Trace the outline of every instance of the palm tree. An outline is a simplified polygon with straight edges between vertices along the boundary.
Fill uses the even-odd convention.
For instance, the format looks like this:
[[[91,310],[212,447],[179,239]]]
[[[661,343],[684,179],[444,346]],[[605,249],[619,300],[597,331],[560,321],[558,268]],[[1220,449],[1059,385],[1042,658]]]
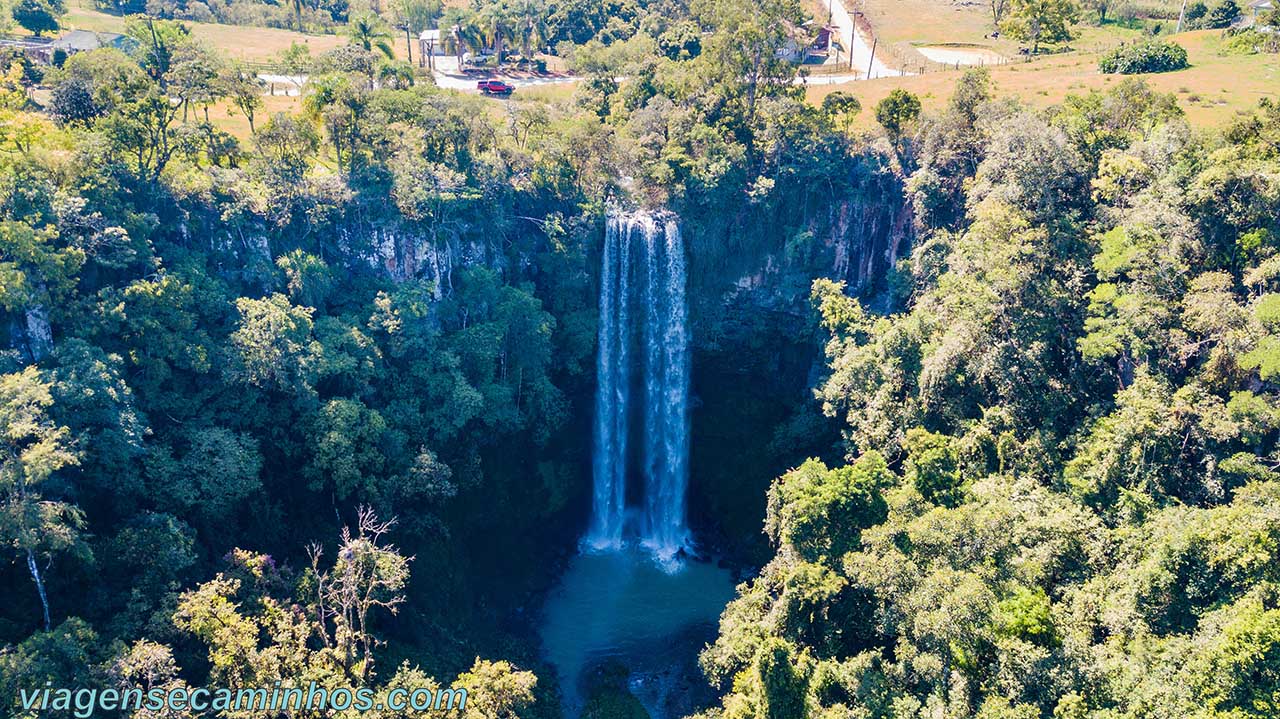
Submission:
[[[308,91],[304,98],[302,103],[305,115],[314,121],[322,119],[326,110],[338,102],[348,83],[346,78],[337,74],[328,74],[313,77],[308,80]]]
[[[454,24],[451,29],[451,33],[457,64],[457,68],[460,72],[463,68],[463,57],[464,53],[463,48],[464,44],[462,24]]]
[[[531,66],[532,56],[532,47],[544,43],[546,39],[547,30],[546,23],[546,8],[541,0],[522,0],[517,10],[517,23],[516,32],[521,44],[521,53],[527,69]]]
[[[479,19],[475,13],[468,11],[462,11],[453,16],[454,23],[450,26],[450,33],[453,39],[459,70],[462,66],[464,48],[469,48],[473,52],[484,44],[485,34],[479,23]],[[446,21],[450,18],[446,17]]]
[[[510,16],[508,8],[502,3],[493,3],[483,10],[480,18],[488,39],[494,48],[496,65],[501,66],[504,49],[504,42],[511,32]]]
[[[413,68],[410,63],[403,61],[383,61],[378,68],[378,82],[381,87],[400,89],[405,89],[413,86],[415,81]]]
[[[351,18],[348,27],[348,35],[353,43],[371,52],[377,50],[390,59],[394,59],[394,54],[391,43],[392,36],[385,22],[379,17],[370,13],[365,13]]]
[[[311,120],[325,125],[334,148],[335,158],[339,166],[344,164],[343,147],[345,140],[350,149],[345,162],[350,163],[354,155],[355,141],[359,134],[359,123],[365,107],[366,96],[353,87],[350,78],[339,73],[310,77],[308,84],[309,92],[303,99],[304,114]]]

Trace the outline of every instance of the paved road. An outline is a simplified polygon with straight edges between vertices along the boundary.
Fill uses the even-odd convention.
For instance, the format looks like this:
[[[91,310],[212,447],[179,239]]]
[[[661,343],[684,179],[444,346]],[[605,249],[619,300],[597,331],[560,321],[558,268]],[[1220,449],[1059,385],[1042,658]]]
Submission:
[[[479,75],[464,75],[458,72],[456,59],[452,56],[436,56],[433,75],[437,86],[444,88],[476,92],[476,82],[487,77]],[[499,76],[495,79],[500,79],[518,88],[569,83],[577,81],[576,77],[559,76],[555,77],[517,77]]]
[[[859,74],[817,75],[804,78],[797,77],[792,84],[801,85],[819,86],[830,85],[836,85],[865,80],[864,74],[860,73]]]
[[[850,66],[857,77],[834,76],[830,78],[810,79],[810,84],[835,84],[839,82],[848,82],[854,79],[872,79],[882,77],[900,76],[903,72],[891,68],[881,61],[879,49],[873,59],[872,54],[873,42],[856,28],[851,12],[846,8],[844,0],[828,0],[831,4],[831,22],[837,29],[840,44],[852,55]]]

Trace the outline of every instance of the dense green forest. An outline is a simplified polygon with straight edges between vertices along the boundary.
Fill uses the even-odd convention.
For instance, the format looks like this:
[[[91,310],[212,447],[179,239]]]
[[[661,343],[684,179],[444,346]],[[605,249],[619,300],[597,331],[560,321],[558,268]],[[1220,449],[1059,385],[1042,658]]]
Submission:
[[[947,116],[926,120],[917,140],[919,165],[908,182],[921,239],[895,276],[898,311],[874,314],[828,279],[816,280],[813,297],[831,337],[820,395],[826,410],[845,420],[849,462],[832,468],[812,460],[787,473],[770,489],[766,531],[777,554],[722,617],[720,639],[702,655],[707,676],[727,688],[724,716],[1217,717],[1271,717],[1280,712],[1279,487],[1276,472],[1276,234],[1280,229],[1280,106],[1270,103],[1220,136],[1189,132],[1162,98],[1133,83],[1109,93],[1073,99],[1044,117],[984,97],[981,79],[971,76],[959,86]]]
[[[703,716],[732,718],[1239,719],[1280,716],[1280,405],[1280,104],[1269,100],[1222,132],[1189,127],[1173,100],[1131,79],[1041,112],[998,94],[983,71],[965,73],[944,112],[921,114],[919,99],[901,90],[866,110],[847,92],[810,104],[779,52],[804,13],[789,0],[698,0],[637,5],[618,15],[567,5],[558,38],[583,76],[570,102],[495,101],[438,88],[384,60],[368,37],[311,59],[304,113],[266,115],[245,70],[193,38],[182,22],[136,17],[133,49],[79,52],[53,68],[8,54],[0,89],[0,517],[0,699],[5,717],[72,717],[72,711],[22,712],[18,693],[47,686],[455,686],[469,689],[468,719],[559,718],[559,685],[540,657],[532,615],[584,526],[589,491],[600,241],[610,207],[670,208],[687,236],[693,347],[692,522],[708,548],[747,576],[700,665],[721,700]],[[209,120],[209,105],[229,99],[250,120],[251,138],[240,140]],[[589,705],[596,718],[635,716],[635,704],[606,700]],[[875,115],[875,131],[852,129],[857,112]]]

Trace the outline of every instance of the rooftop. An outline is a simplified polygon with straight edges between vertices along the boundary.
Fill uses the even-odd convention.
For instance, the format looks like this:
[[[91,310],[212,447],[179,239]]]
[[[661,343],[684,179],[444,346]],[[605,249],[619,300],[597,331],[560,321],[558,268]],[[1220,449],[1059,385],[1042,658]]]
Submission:
[[[64,34],[51,44],[53,48],[76,52],[96,49],[107,46],[116,46],[126,37],[117,33],[98,33],[86,30],[74,30]]]

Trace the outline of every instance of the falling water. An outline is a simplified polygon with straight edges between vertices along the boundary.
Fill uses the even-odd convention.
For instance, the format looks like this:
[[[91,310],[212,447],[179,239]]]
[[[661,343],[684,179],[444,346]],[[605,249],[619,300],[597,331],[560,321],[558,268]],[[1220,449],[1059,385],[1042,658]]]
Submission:
[[[594,481],[593,517],[587,540],[590,545],[601,548],[621,546],[625,529],[631,383],[636,375],[631,369],[632,342],[641,343],[638,383],[643,390],[643,420],[640,464],[644,480],[642,510],[637,529],[641,543],[660,558],[669,559],[689,542],[684,509],[688,470],[688,403],[689,373],[685,262],[678,223],[669,214],[627,213],[609,217],[602,259],[595,450],[593,459]],[[640,303],[637,311],[631,312],[632,302]],[[642,323],[633,329],[632,320]]]
[[[629,311],[630,237],[633,222],[609,218],[603,255],[599,305],[600,319],[597,372],[598,378],[593,466],[594,489],[592,522],[587,541],[596,548],[618,548],[621,544],[625,512],[625,483],[630,382],[628,315]]]
[[[628,688],[654,719],[688,716],[713,698],[699,693],[698,650],[715,636],[717,616],[734,594],[731,573],[711,562],[683,561],[680,550],[691,547],[685,509],[689,446],[689,338],[684,249],[676,218],[668,213],[611,213],[601,256],[600,313],[595,426],[593,513],[583,547],[591,549],[573,557],[558,585],[548,594],[541,631],[546,655],[559,674],[566,717],[580,716],[590,697],[590,681],[604,668],[626,667]]]
[[[646,367],[644,379],[646,387],[645,457],[646,477],[644,544],[660,556],[674,555],[687,541],[685,510],[689,425],[687,410],[688,383],[688,344],[684,257],[679,229],[674,220],[664,219],[661,239],[654,234],[646,235],[646,305],[649,311],[645,327]]]

